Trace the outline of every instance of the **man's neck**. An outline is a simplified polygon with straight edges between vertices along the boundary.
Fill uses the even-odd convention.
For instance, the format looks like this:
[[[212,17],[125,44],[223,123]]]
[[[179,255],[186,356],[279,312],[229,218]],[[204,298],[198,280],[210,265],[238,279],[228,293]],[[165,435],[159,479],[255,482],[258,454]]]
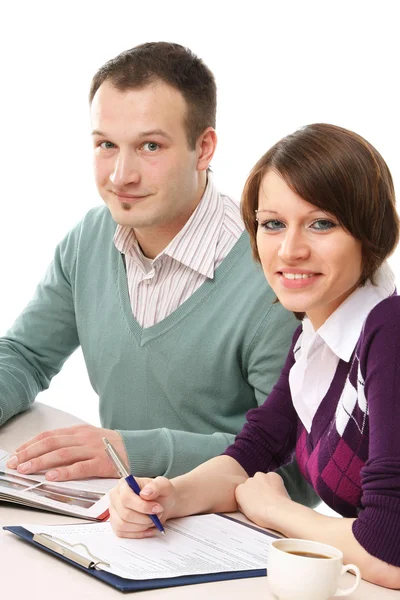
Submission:
[[[192,205],[188,207],[188,211],[179,218],[169,223],[162,224],[152,227],[134,230],[135,236],[144,256],[148,258],[153,259],[162,252],[182,229],[186,224],[202,199],[207,183],[206,177],[203,184],[200,187],[196,198]]]

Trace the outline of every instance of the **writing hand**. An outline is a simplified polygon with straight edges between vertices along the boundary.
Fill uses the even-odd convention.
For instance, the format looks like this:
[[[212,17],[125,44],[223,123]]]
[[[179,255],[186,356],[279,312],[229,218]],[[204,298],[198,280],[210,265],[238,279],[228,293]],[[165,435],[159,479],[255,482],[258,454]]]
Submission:
[[[244,483],[237,486],[235,492],[235,496],[240,510],[252,521],[262,527],[273,529],[278,529],[278,508],[280,517],[286,505],[289,511],[292,501],[287,492],[282,479],[277,473],[264,473],[258,472],[252,477],[247,479]]]
[[[50,481],[63,481],[83,479],[91,477],[118,477],[117,472],[104,451],[103,437],[107,437],[127,465],[128,463],[127,455],[123,441],[118,432],[89,425],[79,425],[44,432],[36,436],[17,448],[6,464],[8,468],[15,469],[22,474],[31,474],[46,471],[46,479]]]
[[[171,481],[164,477],[158,477],[154,479],[144,478],[135,478],[141,490],[140,496],[134,493],[124,479],[120,480],[115,488],[110,491],[110,503],[109,508],[111,525],[117,536],[128,538],[137,538],[152,537],[157,534],[157,530],[148,515],[155,513],[163,524],[171,515],[171,511],[176,501],[176,493]]]

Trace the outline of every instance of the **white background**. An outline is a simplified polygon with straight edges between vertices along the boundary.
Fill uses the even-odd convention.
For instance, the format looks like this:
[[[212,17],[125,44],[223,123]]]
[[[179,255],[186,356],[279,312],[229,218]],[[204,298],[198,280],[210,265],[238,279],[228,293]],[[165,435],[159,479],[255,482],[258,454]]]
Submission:
[[[100,65],[121,51],[146,41],[175,41],[188,46],[204,59],[216,76],[219,92],[218,124],[219,146],[212,166],[220,189],[239,198],[244,181],[252,165],[275,141],[302,125],[313,122],[329,122],[355,130],[375,145],[387,161],[399,190],[400,170],[397,144],[400,137],[399,114],[399,74],[400,38],[395,12],[397,0],[353,1],[231,1],[118,1],[13,1],[0,9],[1,123],[0,163],[1,167],[0,192],[0,335],[4,332],[27,302],[51,258],[56,244],[87,210],[100,202],[92,181],[90,131],[87,96],[91,78]],[[98,425],[97,397],[89,386],[81,354],[78,350],[54,380],[50,390],[40,395],[41,400],[73,413]],[[400,255],[400,251],[391,260],[396,272],[400,273]]]

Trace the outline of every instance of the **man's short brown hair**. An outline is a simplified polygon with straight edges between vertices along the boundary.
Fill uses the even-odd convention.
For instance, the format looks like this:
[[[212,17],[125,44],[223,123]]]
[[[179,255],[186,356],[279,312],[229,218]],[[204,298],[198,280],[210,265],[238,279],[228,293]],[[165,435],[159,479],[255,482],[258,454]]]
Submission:
[[[395,248],[399,239],[399,219],[396,211],[393,181],[388,167],[379,152],[362,137],[346,129],[328,124],[313,124],[300,129],[276,143],[254,166],[246,182],[242,198],[242,214],[246,228],[250,235],[255,260],[260,260],[256,243],[257,223],[255,218],[261,181],[266,173],[271,170],[277,173],[295,193],[308,202],[336,217],[342,227],[362,243],[362,272],[359,284],[363,285],[368,279],[372,281],[376,271]]]
[[[158,42],[152,42],[139,45],[120,54],[103,65],[94,76],[91,85],[89,96],[90,104],[98,89],[104,81],[108,81],[119,90],[139,89],[159,81],[166,83],[179,91],[185,99],[187,106],[187,112],[185,122],[189,147],[193,150],[200,134],[208,127],[216,127],[216,86],[213,74],[203,61],[190,50],[176,43]]]

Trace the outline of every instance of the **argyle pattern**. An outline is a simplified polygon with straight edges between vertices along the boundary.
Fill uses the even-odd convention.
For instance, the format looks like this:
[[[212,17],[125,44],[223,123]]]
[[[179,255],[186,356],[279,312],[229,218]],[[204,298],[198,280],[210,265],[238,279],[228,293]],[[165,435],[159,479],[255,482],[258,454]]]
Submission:
[[[362,507],[361,470],[368,458],[368,448],[369,431],[368,408],[364,393],[364,383],[360,370],[358,357],[355,352],[350,363],[339,362],[335,378],[317,413],[309,434],[299,420],[298,427],[298,437],[296,447],[296,456],[301,472],[313,487],[324,502],[337,512],[347,517],[355,517]],[[332,403],[328,401],[331,394],[340,398],[335,413],[330,415]],[[340,386],[344,386],[341,393]]]
[[[344,517],[355,518],[351,528],[356,539],[367,552],[385,562],[400,567],[400,328],[400,296],[394,295],[382,301],[371,310],[365,322],[354,352],[349,362],[340,360],[332,381],[313,418],[310,432],[306,430],[298,416],[292,402],[289,383],[289,373],[295,361],[293,351],[301,329],[296,330],[290,351],[278,382],[263,405],[247,413],[247,422],[233,444],[224,452],[239,462],[250,477],[256,473],[273,471],[292,460],[295,453],[301,472],[324,502]]]

